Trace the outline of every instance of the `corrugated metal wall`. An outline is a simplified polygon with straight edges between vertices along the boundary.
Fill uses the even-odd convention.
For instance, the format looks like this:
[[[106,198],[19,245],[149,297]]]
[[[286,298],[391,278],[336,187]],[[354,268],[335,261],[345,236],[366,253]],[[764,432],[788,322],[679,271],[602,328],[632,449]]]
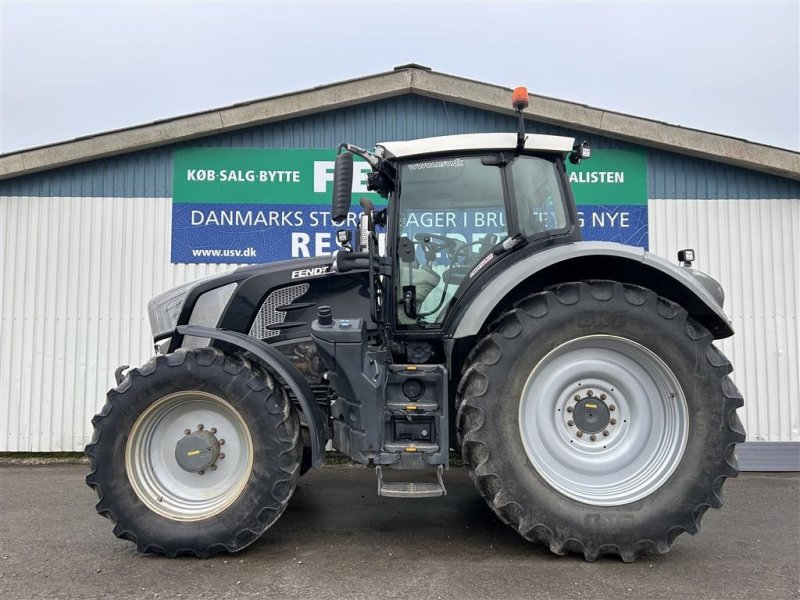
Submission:
[[[90,418],[98,410],[118,364],[140,364],[152,354],[145,304],[152,295],[179,283],[233,267],[222,265],[169,265],[171,199],[8,197],[0,199],[1,250],[0,341],[0,451],[41,451],[80,450],[91,434]],[[697,266],[718,276],[727,291],[726,311],[731,315],[738,335],[719,344],[737,368],[733,376],[748,400],[742,415],[751,440],[800,441],[800,361],[798,325],[800,244],[792,233],[800,228],[800,202],[773,200],[655,200],[650,202],[651,242],[654,252],[672,258],[679,248],[694,247],[699,255]],[[776,232],[765,240],[764,231]]]
[[[142,363],[151,354],[145,304],[152,295],[175,285],[231,266],[169,264],[172,173],[172,147],[163,147],[2,181],[0,184],[0,451],[80,451],[91,435],[90,417],[100,409],[117,365]],[[695,247],[700,255],[698,266],[720,277],[728,292],[728,309],[740,334],[721,345],[736,364],[735,378],[748,398],[743,415],[750,439],[798,440],[798,311],[800,260],[794,234],[799,229],[800,183],[653,149],[649,150],[648,181],[651,204],[651,247],[671,259],[679,247]],[[376,141],[455,133],[515,130],[513,118],[409,95],[180,144],[232,147],[333,147],[344,140],[371,147]],[[599,148],[633,148],[631,144],[578,133]],[[550,125],[530,124],[531,132],[576,135]]]
[[[695,248],[698,258],[694,266],[711,274],[719,280],[726,292],[725,311],[731,317],[736,335],[717,343],[734,365],[733,379],[744,394],[745,406],[740,411],[749,440],[800,441],[800,244],[797,234],[800,229],[800,200],[650,200],[650,251],[673,260],[680,248]]]
[[[102,406],[107,389],[113,381],[114,369],[121,364],[140,365],[153,353],[145,302],[152,296],[179,283],[232,267],[228,265],[173,265],[169,264],[171,200],[162,198],[92,198],[0,197],[0,279],[3,283],[0,302],[0,451],[80,451],[92,435],[91,418]]]

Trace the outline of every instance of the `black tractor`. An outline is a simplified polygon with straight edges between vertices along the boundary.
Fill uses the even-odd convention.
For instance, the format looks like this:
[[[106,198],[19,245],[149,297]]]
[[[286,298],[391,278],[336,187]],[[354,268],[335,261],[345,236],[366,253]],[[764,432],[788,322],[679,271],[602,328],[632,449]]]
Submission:
[[[388,201],[379,207],[362,199],[357,231],[338,230],[340,250],[329,256],[249,266],[174,288],[152,299],[147,305],[157,354],[140,368],[120,367],[86,451],[92,462],[87,482],[98,494],[97,512],[113,521],[115,535],[133,541],[140,552],[205,557],[221,551],[237,552],[254,541],[283,513],[302,473],[322,467],[327,446],[375,469],[378,495],[405,498],[444,496],[451,449],[459,451],[480,494],[501,519],[528,540],[547,545],[555,553],[578,552],[591,561],[610,553],[630,562],[644,552],[666,553],[679,533],[696,533],[706,508],[722,506],[721,485],[738,472],[733,448],[746,437],[735,411],[744,401],[729,376],[732,366],[712,342],[734,334],[723,309],[723,290],[713,278],[692,268],[693,251],[683,251],[678,267],[635,246],[583,241],[564,163],[590,159],[590,146],[564,137],[524,134],[522,113],[529,97],[521,88],[512,99],[521,124],[517,133],[460,135],[378,144],[373,152],[342,143],[335,165],[332,217],[339,224],[348,217],[352,198],[353,154],[369,163],[368,188]],[[429,478],[409,477],[409,471],[429,471]]]

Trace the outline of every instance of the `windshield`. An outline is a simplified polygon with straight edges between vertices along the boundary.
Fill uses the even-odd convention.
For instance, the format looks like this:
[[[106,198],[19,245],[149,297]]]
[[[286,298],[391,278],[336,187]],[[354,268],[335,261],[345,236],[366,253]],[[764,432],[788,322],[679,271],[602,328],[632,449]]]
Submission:
[[[492,249],[510,235],[504,188],[511,188],[515,200],[514,219],[518,231],[529,237],[564,228],[566,223],[565,206],[554,162],[531,156],[519,156],[505,166],[498,165],[495,155],[426,160],[401,164],[399,171],[399,190],[396,201],[399,205],[399,238],[397,262],[399,275],[396,279],[398,304],[398,324],[403,325],[431,325],[443,322],[451,300],[461,286],[489,262]]]

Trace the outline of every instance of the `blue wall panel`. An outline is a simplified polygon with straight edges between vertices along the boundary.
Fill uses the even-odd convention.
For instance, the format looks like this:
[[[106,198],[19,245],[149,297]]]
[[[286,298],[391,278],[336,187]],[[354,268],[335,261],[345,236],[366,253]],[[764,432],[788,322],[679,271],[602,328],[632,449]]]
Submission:
[[[516,130],[516,118],[509,116],[411,94],[407,94],[360,105],[196,139],[178,144],[140,151],[0,181],[0,195],[19,196],[170,197],[172,192],[172,148],[194,146],[227,147],[333,148],[344,141],[371,148],[376,142],[461,133],[512,132]],[[648,173],[649,197],[663,199],[692,198],[800,198],[800,182],[732,166],[655,149],[649,149]],[[631,143],[530,121],[528,132],[570,136],[590,140],[595,149],[633,149],[642,147]]]

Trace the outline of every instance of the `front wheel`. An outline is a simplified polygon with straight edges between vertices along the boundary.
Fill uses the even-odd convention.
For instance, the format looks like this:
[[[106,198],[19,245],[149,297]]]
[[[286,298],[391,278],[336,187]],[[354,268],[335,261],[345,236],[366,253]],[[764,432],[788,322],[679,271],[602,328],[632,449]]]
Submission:
[[[459,389],[458,432],[464,458],[481,494],[498,515],[527,539],[545,543],[557,554],[576,550],[592,561],[604,554],[617,553],[627,562],[646,551],[666,552],[679,532],[695,533],[707,506],[721,507],[721,487],[726,477],[737,476],[734,446],[745,437],[735,412],[743,400],[728,376],[732,366],[712,344],[711,334],[689,317],[684,309],[646,289],[607,281],[564,284],[526,299],[501,317],[474,349]]]
[[[205,557],[220,551],[238,551],[257,539],[282,514],[299,478],[302,445],[298,417],[283,389],[264,371],[241,357],[227,355],[210,347],[152,358],[144,367],[131,370],[118,387],[110,391],[103,411],[93,419],[94,437],[86,450],[93,468],[85,480],[98,494],[97,512],[113,520],[115,535],[136,542],[139,552]]]

